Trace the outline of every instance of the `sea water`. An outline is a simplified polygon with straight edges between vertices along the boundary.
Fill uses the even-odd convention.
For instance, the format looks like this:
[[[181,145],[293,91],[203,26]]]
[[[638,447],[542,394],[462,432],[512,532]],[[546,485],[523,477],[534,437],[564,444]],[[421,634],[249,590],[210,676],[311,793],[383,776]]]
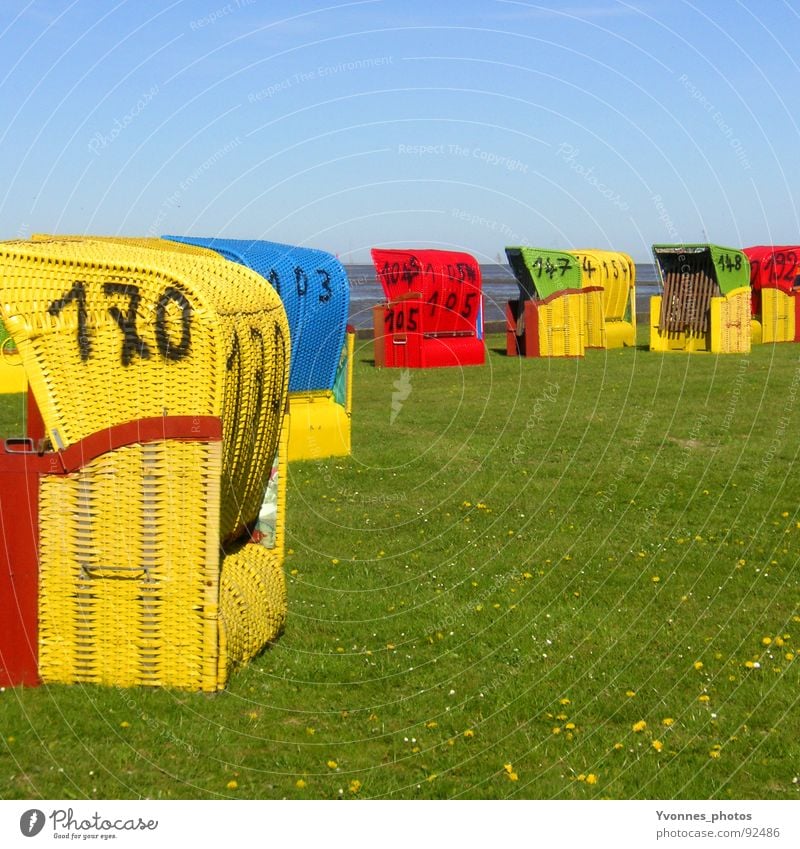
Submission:
[[[385,297],[372,264],[345,265],[350,284],[350,300],[349,323],[358,329],[373,327],[372,308],[378,303],[384,301]],[[509,265],[486,264],[481,266],[482,286],[484,301],[484,322],[504,320],[507,301],[518,297],[519,287]],[[637,319],[641,322],[649,313],[649,299],[660,292],[655,267],[651,264],[636,264]]]

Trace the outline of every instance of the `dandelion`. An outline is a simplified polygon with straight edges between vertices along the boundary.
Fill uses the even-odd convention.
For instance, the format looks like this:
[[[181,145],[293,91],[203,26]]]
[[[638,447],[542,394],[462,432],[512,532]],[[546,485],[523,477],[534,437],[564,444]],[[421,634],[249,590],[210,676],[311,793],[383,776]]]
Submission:
[[[704,663],[703,662],[698,660],[699,661],[695,661],[693,665],[695,670],[700,670],[704,667]]]
[[[349,792],[354,795],[359,793],[362,786],[361,782],[357,779],[350,780],[349,788]]]
[[[784,638],[780,636],[776,636],[774,640],[774,642],[775,646],[779,648],[784,646],[785,644]]]
[[[660,576],[656,575],[655,575],[651,577],[651,582],[655,583],[659,583],[661,579],[660,580]]]
[[[570,722],[565,725],[565,729],[568,730],[575,730],[576,726],[574,723]]]
[[[674,719],[670,717],[665,717],[667,718],[662,719],[662,725],[666,727],[672,726],[674,723]]]
[[[706,694],[703,694],[698,697],[698,701],[702,703],[708,703],[710,700],[710,696]]]
[[[557,714],[555,718],[559,720],[559,721],[563,721],[567,719],[567,714],[566,714],[562,712],[562,713]]]
[[[505,773],[510,781],[514,782],[518,781],[518,775],[517,773],[512,771],[512,772]]]
[[[640,720],[632,725],[632,730],[636,733],[642,732],[647,726],[646,721]]]
[[[474,736],[474,731],[471,729],[467,729],[463,732],[463,736],[466,738],[473,738]]]
[[[306,734],[309,736],[313,736],[315,733],[315,728],[311,727],[306,727]]]
[[[338,558],[333,558],[332,557],[331,562],[333,565],[338,565],[340,562]]]
[[[627,690],[625,694],[628,698],[632,698],[636,696],[636,692],[632,690]]]
[[[328,760],[326,764],[328,768],[333,769],[337,769],[338,767],[338,763],[334,760]]]
[[[748,660],[743,663],[744,667],[748,669],[753,669],[755,665],[753,661]]]
[[[561,734],[562,730],[561,728],[556,726],[552,728],[552,733],[553,735],[557,735]]]
[[[589,773],[586,777],[586,783],[590,785],[595,785],[598,780],[598,776],[593,773]]]
[[[709,757],[713,759],[719,759],[721,754],[720,750],[716,749],[712,749],[709,753]]]
[[[651,745],[657,752],[661,752],[663,748],[663,744],[661,741],[657,740],[653,740],[651,744]]]
[[[238,782],[235,780],[230,780],[226,785],[227,789],[232,790],[234,790],[238,788]]]
[[[571,702],[569,698],[563,698],[559,700],[559,704],[563,706],[569,705]]]
[[[304,789],[307,785],[306,781],[304,779],[300,778],[295,783],[296,788],[300,789]]]
[[[790,662],[794,660],[796,655],[792,652],[787,652],[785,655],[785,659]]]
[[[438,727],[438,723],[435,721],[430,721],[425,724],[425,728],[433,729],[437,727]]]
[[[761,641],[762,645],[767,646],[771,645],[772,643],[772,638],[768,636],[764,636]]]
[[[123,728],[128,728],[130,727],[130,723],[127,721],[123,721],[120,723],[120,727]]]
[[[621,750],[623,748],[623,744],[621,742],[617,742],[613,745],[613,749],[617,751]]]

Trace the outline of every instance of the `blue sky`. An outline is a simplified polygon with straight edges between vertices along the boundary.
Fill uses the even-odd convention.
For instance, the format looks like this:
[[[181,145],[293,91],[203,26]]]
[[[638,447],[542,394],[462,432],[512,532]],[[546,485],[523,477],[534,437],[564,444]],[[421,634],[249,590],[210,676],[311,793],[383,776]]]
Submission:
[[[536,3],[466,0],[457,4],[386,0],[331,2],[76,0],[3,0],[0,22],[0,170],[0,239],[24,237],[33,232],[201,235],[268,239],[328,249],[347,262],[367,262],[372,245],[453,247],[492,262],[506,244],[613,248],[647,261],[652,242],[711,241],[732,246],[800,242],[800,217],[795,195],[800,137],[800,11],[785,0],[593,0]]]

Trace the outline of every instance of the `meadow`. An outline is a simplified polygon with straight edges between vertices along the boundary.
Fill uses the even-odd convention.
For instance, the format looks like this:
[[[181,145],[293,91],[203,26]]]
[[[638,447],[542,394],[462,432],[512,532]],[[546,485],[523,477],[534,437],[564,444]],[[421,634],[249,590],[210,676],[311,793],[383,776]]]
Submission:
[[[798,592],[800,404],[800,349],[794,345],[758,346],[748,355],[659,355],[640,348],[590,352],[581,360],[526,360],[505,357],[503,337],[490,336],[485,367],[405,372],[373,368],[371,341],[360,340],[356,350],[352,456],[290,466],[286,571],[290,609],[285,633],[266,652],[233,674],[227,690],[213,696],[167,690],[54,686],[0,692],[0,798],[495,799],[800,799],[800,596]],[[21,396],[3,396],[0,427],[6,436],[21,429]]]

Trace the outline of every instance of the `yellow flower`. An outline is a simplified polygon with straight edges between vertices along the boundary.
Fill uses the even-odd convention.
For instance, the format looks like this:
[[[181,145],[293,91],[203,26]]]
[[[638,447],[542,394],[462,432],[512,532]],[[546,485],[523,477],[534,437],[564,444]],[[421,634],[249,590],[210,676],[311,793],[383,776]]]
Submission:
[[[334,565],[338,565],[340,561],[339,560],[338,558],[333,558],[332,557],[331,562]]]
[[[632,730],[637,733],[643,731],[647,726],[646,721],[640,720],[632,725]]]
[[[593,773],[589,773],[586,777],[586,783],[590,785],[596,784],[598,780],[598,776]]]
[[[753,669],[755,665],[753,662],[748,660],[744,662],[744,666],[749,669]]]
[[[717,759],[719,758],[721,754],[719,750],[718,749],[714,749],[709,752],[709,757],[714,758],[712,759]]]
[[[622,749],[624,745],[620,742],[616,742],[613,747],[617,751]]]
[[[506,773],[507,776],[510,781],[514,782],[518,781],[518,774],[515,772],[511,771]]]
[[[557,714],[555,718],[561,721],[563,721],[567,719],[567,714],[562,712],[562,713]]]
[[[574,730],[576,727],[574,723],[570,722],[565,725],[565,729],[568,730]]]
[[[234,790],[238,788],[238,782],[235,780],[231,780],[226,784],[227,789]]]
[[[653,740],[651,744],[654,749],[658,752],[661,752],[663,748],[663,744],[661,741],[657,740]]]
[[[350,780],[349,789],[350,794],[358,794],[362,786],[361,782],[356,779]]]
[[[702,703],[706,703],[710,701],[710,696],[706,694],[705,694],[698,696],[698,701]]]
[[[785,642],[784,643],[784,638],[780,636],[776,636],[774,640],[774,644],[779,648],[784,646]]]
[[[667,718],[662,719],[662,725],[668,727],[674,724],[674,719],[669,717],[665,717]]]
[[[306,781],[301,778],[295,782],[295,786],[299,789],[304,789],[307,785]]]
[[[694,669],[697,670],[701,670],[704,666],[703,662],[698,660],[698,661],[694,662]]]
[[[466,738],[470,738],[474,737],[474,732],[472,729],[468,729],[463,732],[463,736]]]
[[[130,723],[127,721],[123,721],[120,723],[120,727],[123,728],[128,728],[130,727]]]
[[[764,636],[761,641],[764,646],[770,646],[772,642],[772,638],[768,636]]]
[[[435,721],[430,721],[425,724],[426,728],[432,729],[438,727],[438,723]]]
[[[651,581],[654,583],[659,583],[661,579],[660,578],[658,575],[655,575],[651,577]]]
[[[571,702],[569,698],[563,698],[559,700],[559,704],[563,706],[569,705]]]
[[[328,768],[332,769],[336,769],[338,767],[338,763],[334,760],[328,760],[327,763]]]
[[[561,734],[562,729],[559,727],[553,727],[552,730],[552,734],[557,735]]]
[[[636,692],[632,690],[628,689],[625,694],[628,698],[632,698],[636,696]]]
[[[795,657],[794,653],[788,651],[785,655],[785,659],[788,661],[792,661]]]

